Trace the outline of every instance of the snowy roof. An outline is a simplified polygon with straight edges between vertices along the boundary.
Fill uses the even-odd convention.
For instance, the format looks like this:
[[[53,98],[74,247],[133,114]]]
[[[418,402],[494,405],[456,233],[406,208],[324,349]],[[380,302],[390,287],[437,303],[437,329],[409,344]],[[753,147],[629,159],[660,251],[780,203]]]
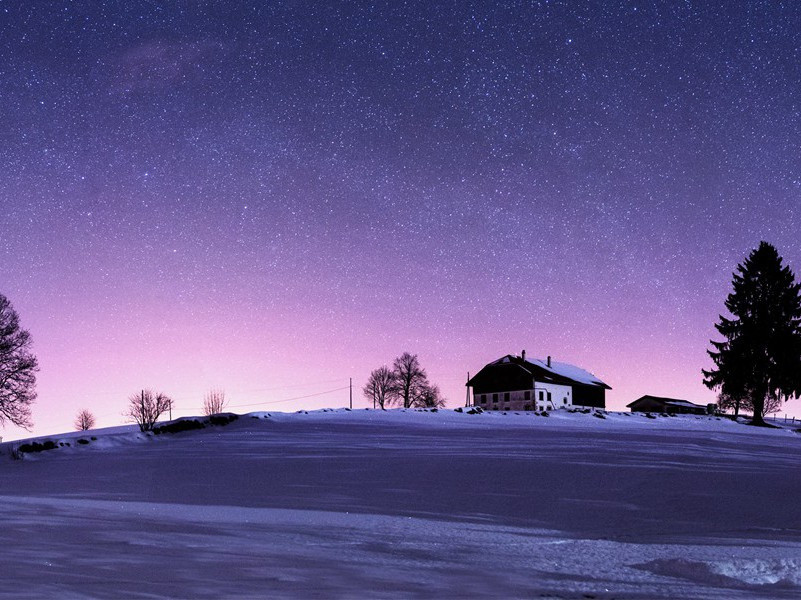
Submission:
[[[706,409],[706,405],[700,405],[686,400],[663,397],[659,397],[648,395],[646,395],[639,398],[626,406],[630,407],[636,403],[644,399],[649,399],[664,403],[666,405],[678,406],[690,408],[699,408]]]
[[[537,359],[529,360],[519,357],[511,355],[507,355],[491,363],[491,365],[509,363],[519,365],[531,371],[533,375],[539,370],[545,371],[553,374],[561,378],[567,379],[575,383],[603,387],[610,389],[608,385],[591,373],[581,368],[571,364],[551,360],[548,367],[548,361]]]
[[[525,362],[531,362],[558,375],[562,376],[577,382],[589,385],[607,385],[591,373],[574,365],[567,363],[557,362],[552,360],[549,368],[547,362],[539,359]]]

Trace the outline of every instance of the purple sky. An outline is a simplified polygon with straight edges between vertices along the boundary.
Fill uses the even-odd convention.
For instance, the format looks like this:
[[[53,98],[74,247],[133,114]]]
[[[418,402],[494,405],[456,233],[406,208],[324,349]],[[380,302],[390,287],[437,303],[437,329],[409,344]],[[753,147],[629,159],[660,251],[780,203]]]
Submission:
[[[104,425],[120,424],[126,396],[145,386],[173,395],[180,415],[196,413],[209,386],[225,388],[233,406],[285,410],[346,404],[347,390],[276,404],[260,404],[342,388],[353,377],[357,406],[369,371],[405,351],[415,352],[453,405],[463,404],[465,375],[512,351],[578,364],[609,383],[608,405],[617,409],[646,392],[708,402],[715,397],[700,384],[706,349],[737,263],[763,239],[775,244],[793,269],[801,266],[801,9],[792,3],[670,2],[604,2],[580,9],[575,2],[192,2],[0,1],[1,217],[0,285],[31,332],[41,365],[35,433],[67,430],[79,408],[90,408]],[[4,438],[23,435],[7,425]]]

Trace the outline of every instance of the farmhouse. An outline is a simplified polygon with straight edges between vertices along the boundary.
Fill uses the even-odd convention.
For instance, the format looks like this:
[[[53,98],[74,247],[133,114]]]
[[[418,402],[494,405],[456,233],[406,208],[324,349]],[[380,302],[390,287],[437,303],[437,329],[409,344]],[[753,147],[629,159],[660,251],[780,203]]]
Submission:
[[[612,388],[587,371],[570,364],[552,361],[550,356],[545,360],[527,360],[524,350],[520,356],[508,355],[488,364],[465,384],[472,388],[473,404],[486,410],[546,410],[578,406],[605,409],[605,390]]]
[[[708,406],[700,405],[685,400],[645,395],[627,405],[631,412],[652,412],[674,414],[708,414]]]

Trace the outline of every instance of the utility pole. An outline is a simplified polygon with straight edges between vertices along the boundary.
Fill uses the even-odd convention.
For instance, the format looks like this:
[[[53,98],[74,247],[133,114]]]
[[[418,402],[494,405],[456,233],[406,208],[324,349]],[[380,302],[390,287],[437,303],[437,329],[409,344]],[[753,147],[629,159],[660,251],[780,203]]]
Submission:
[[[350,397],[349,404],[351,410],[353,406],[352,401],[352,378],[350,378],[349,383],[349,399]]]

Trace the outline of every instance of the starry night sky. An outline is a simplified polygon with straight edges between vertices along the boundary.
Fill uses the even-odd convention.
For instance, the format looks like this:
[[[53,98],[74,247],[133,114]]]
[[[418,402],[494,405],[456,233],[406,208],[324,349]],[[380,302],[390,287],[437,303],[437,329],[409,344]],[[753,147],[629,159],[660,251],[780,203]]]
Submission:
[[[145,386],[163,390],[176,398],[177,414],[196,414],[208,387],[224,387],[234,406],[270,402],[342,388],[353,376],[355,405],[364,406],[360,390],[370,371],[405,351],[415,352],[454,406],[463,403],[466,374],[509,352],[579,364],[612,385],[607,404],[617,409],[646,392],[712,402],[700,379],[708,345],[736,264],[763,239],[772,242],[796,271],[801,265],[801,7],[792,2],[270,2],[0,1],[0,228],[0,284],[32,334],[41,365],[35,432],[68,430],[78,408],[92,409],[102,425],[120,424],[126,396]],[[347,403],[346,389],[328,394],[247,409],[291,410]]]

